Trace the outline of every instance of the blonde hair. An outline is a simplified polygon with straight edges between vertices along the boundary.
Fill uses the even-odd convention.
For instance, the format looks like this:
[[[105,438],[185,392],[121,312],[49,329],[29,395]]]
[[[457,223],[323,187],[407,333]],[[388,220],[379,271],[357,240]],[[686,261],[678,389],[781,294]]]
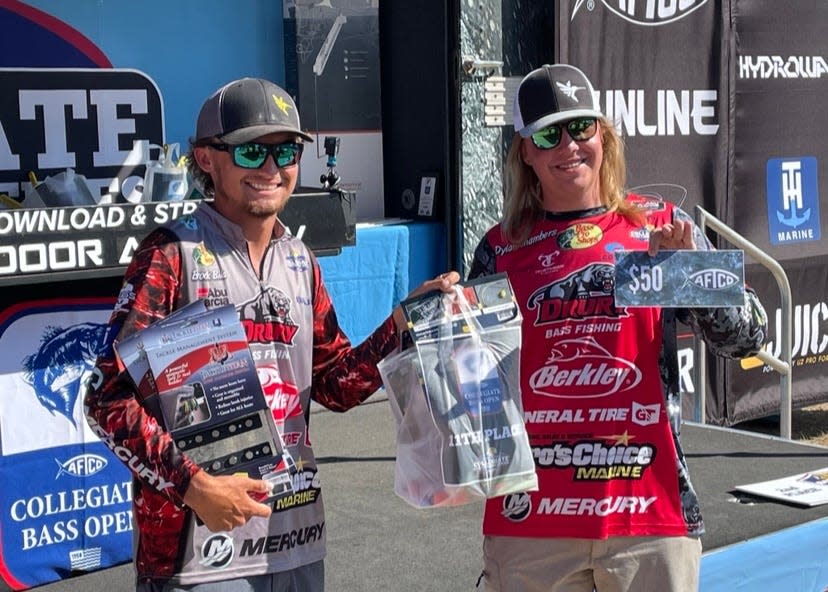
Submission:
[[[514,245],[519,245],[526,240],[535,224],[545,216],[539,180],[531,167],[524,162],[521,156],[521,146],[523,141],[530,141],[515,133],[507,156],[504,185],[504,212],[501,226],[506,239]],[[628,204],[625,200],[626,166],[623,141],[612,123],[604,117],[599,118],[603,151],[603,160],[599,171],[601,204],[611,211],[616,210],[638,223],[643,220],[643,215],[637,208]]]

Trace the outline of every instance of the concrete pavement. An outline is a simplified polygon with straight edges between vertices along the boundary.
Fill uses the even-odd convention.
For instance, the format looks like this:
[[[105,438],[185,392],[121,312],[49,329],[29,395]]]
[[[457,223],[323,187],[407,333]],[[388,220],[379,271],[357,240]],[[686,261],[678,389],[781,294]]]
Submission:
[[[473,591],[480,572],[482,538],[480,531],[482,504],[436,509],[415,509],[393,493],[395,449],[394,420],[386,397],[380,391],[362,405],[344,414],[335,414],[314,405],[311,416],[311,435],[319,463],[327,513],[328,558],[326,562],[326,589],[331,592],[440,592]],[[38,587],[37,592],[134,592],[132,565],[128,564]]]

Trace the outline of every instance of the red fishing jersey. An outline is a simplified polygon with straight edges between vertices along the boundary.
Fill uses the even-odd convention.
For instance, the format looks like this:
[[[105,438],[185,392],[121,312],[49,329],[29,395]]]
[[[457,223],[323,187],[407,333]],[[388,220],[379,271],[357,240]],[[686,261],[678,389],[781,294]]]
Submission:
[[[679,215],[690,222],[688,215],[666,202],[631,196],[647,218],[643,225],[606,208],[557,215],[549,214],[534,226],[527,240],[516,248],[504,239],[499,224],[489,231],[476,249],[470,277],[507,271],[523,315],[521,362],[521,385],[524,416],[539,478],[539,491],[487,500],[483,533],[506,536],[604,538],[615,536],[643,536],[700,535],[704,526],[678,438],[680,404],[678,392],[675,325],[672,311],[656,308],[621,308],[614,306],[614,250],[646,250],[650,227],[659,227]],[[754,294],[749,289],[745,307],[681,310],[676,315],[721,355],[740,358],[760,348],[766,335],[766,316]],[[712,248],[696,226],[694,232],[698,249]]]

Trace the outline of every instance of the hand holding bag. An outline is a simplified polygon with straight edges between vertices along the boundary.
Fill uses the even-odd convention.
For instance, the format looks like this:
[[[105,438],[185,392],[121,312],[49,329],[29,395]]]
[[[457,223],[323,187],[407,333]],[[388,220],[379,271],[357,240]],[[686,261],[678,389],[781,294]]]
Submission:
[[[415,346],[382,360],[380,368],[398,428],[394,492],[416,507],[459,505],[510,493],[537,489],[537,476],[525,429],[519,387],[520,315],[507,280],[502,274],[457,289],[455,294],[430,294],[403,303]]]

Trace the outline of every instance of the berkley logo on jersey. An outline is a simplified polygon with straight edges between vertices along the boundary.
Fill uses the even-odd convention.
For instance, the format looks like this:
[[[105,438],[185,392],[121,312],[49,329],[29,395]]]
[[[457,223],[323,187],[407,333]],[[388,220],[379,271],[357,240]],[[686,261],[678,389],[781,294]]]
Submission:
[[[584,249],[592,246],[600,242],[603,237],[603,233],[600,227],[594,224],[584,223],[578,223],[569,227],[558,236],[557,241],[558,246],[563,249]]]
[[[604,317],[615,318],[627,316],[626,310],[615,308],[613,293],[615,282],[614,267],[608,264],[600,263],[585,266],[561,280],[542,287],[534,292],[528,299],[526,306],[527,310],[538,310],[534,325],[539,326],[569,319],[580,319],[592,317]]]
[[[646,26],[658,26],[674,22],[688,15],[705,4],[708,0],[674,0],[667,2],[663,0],[601,0],[604,5],[612,12],[627,21],[636,24]],[[595,5],[594,0],[590,2],[586,0],[577,0],[573,8],[570,20],[574,19],[581,6],[587,1],[587,10],[592,11]]]
[[[272,286],[268,286],[253,298],[241,304],[238,308],[241,322],[245,329],[248,342],[253,343],[281,343],[291,345],[299,327],[291,320],[291,300],[284,292]]]
[[[719,290],[725,289],[739,282],[741,278],[732,272],[722,269],[706,269],[693,273],[687,277],[694,285],[704,289]]]
[[[298,389],[295,384],[285,381],[282,376],[278,365],[274,364],[257,365],[256,371],[266,400],[271,410],[276,425],[280,433],[284,435],[285,420],[302,415],[302,407]]]
[[[535,394],[557,398],[575,398],[604,397],[633,389],[641,382],[642,372],[630,361],[615,357],[602,347],[591,337],[581,338],[563,340],[555,344],[545,366],[538,369],[529,376],[529,384]]]

